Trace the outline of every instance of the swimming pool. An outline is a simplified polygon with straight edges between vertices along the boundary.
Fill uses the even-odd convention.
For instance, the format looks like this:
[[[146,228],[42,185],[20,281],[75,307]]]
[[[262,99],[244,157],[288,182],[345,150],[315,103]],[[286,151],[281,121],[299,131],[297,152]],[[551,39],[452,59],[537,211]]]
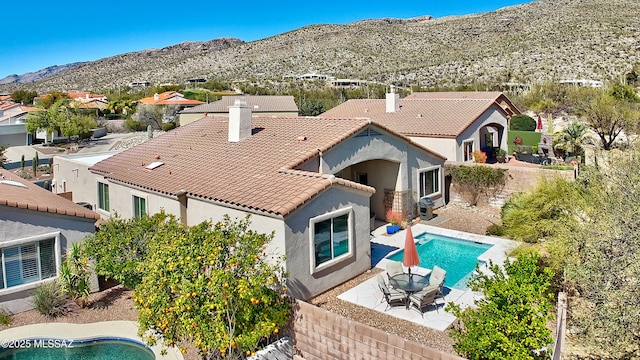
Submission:
[[[478,257],[492,247],[492,245],[457,239],[455,238],[427,233],[423,233],[416,237],[416,245],[420,260],[420,267],[432,269],[435,264],[447,271],[445,283],[445,286],[456,289],[467,289],[467,283],[476,267]],[[389,256],[388,259],[401,262],[403,258],[403,250]]]
[[[11,342],[3,341],[3,346],[7,345],[9,348],[0,348],[0,360],[80,360],[108,360],[112,359],[143,360],[154,360],[155,356],[152,350],[140,343],[131,340],[107,338],[99,338],[101,339],[79,340],[45,339],[34,339],[10,341]]]

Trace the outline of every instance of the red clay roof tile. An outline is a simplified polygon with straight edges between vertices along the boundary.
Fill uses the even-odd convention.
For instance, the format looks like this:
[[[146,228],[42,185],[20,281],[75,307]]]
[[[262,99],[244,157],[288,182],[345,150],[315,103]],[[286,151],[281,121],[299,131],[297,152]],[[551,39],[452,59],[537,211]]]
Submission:
[[[96,220],[100,218],[100,215],[73,202],[52,193],[30,182],[23,179],[7,170],[0,169],[0,205],[51,213],[55,213],[70,216],[92,219]]]

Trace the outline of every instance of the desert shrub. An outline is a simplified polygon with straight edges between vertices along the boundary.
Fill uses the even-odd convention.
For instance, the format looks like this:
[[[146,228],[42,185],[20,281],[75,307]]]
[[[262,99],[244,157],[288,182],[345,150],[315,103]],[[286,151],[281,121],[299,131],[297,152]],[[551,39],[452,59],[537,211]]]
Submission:
[[[505,231],[504,232],[504,228],[500,225],[496,224],[491,224],[493,225],[488,226],[486,230],[486,235],[497,236],[503,236]]]
[[[125,129],[128,131],[142,131],[146,129],[146,125],[144,123],[137,121],[133,119],[129,119],[125,120]]]
[[[4,309],[0,309],[0,325],[7,325],[11,323],[11,317]]]
[[[64,294],[75,300],[84,307],[90,293],[90,271],[87,258],[85,257],[84,250],[80,244],[74,243],[68,250],[65,258],[60,270],[60,275],[59,279],[61,288]]]
[[[400,214],[393,211],[394,210],[389,209],[386,214],[386,221],[393,225],[396,225],[401,223],[402,222],[402,218]]]
[[[53,280],[42,284],[37,287],[33,293],[32,302],[36,310],[41,314],[48,317],[55,317],[69,312],[67,305],[67,300],[59,284]]]
[[[519,114],[512,117],[510,121],[510,126],[511,124],[510,130],[523,131],[535,131],[537,125],[536,120],[529,116],[524,114]]]
[[[161,127],[163,131],[169,131],[175,128],[176,128],[176,123],[172,122],[167,122],[169,123],[163,123]]]
[[[478,150],[474,150],[473,153],[474,162],[479,163],[486,163],[487,159],[487,155],[485,152]]]
[[[506,202],[501,211],[502,223],[505,228],[505,235],[519,241],[536,242],[541,238],[557,234],[562,229],[570,228],[578,220],[574,210],[577,201],[581,198],[579,194],[580,190],[576,184],[561,178],[556,178],[549,180],[542,178],[530,192],[515,195]]]

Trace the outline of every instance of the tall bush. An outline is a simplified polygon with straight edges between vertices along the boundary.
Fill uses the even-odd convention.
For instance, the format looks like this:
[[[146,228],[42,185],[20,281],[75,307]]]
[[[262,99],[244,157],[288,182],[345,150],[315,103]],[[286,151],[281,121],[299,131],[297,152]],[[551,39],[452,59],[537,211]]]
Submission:
[[[475,206],[482,196],[494,197],[502,191],[509,177],[507,169],[499,168],[494,168],[482,165],[475,166],[455,165],[447,165],[446,170],[452,177],[452,182],[458,189],[463,197],[470,205]]]
[[[551,333],[546,323],[552,318],[553,294],[551,290],[552,271],[538,267],[539,257],[536,253],[520,254],[514,262],[506,260],[503,268],[494,263],[490,265],[491,276],[483,273],[469,283],[473,291],[483,291],[485,298],[475,301],[476,308],[469,307],[463,310],[456,304],[449,303],[448,308],[464,325],[453,330],[451,334],[455,342],[454,346],[459,354],[471,360],[502,359],[549,359],[548,349],[552,341]]]
[[[512,117],[510,121],[510,130],[523,131],[535,131],[537,125],[536,120],[529,116],[524,114],[519,114]]]

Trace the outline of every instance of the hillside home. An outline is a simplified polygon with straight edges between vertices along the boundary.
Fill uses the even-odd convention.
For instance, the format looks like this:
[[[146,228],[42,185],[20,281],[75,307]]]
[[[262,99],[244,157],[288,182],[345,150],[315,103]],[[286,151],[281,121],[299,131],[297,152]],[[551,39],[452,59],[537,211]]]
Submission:
[[[159,94],[157,93],[150,97],[143,98],[138,101],[142,104],[151,105],[171,105],[183,107],[190,107],[202,104],[205,102],[185,98],[183,94],[175,91],[168,91]]]
[[[29,298],[34,288],[47,281],[54,281],[58,276],[62,257],[73,243],[81,242],[86,236],[94,233],[96,220],[100,218],[98,214],[25,180],[6,170],[0,169],[0,308],[12,313],[28,310],[33,307]],[[96,278],[92,283],[97,284]]]
[[[426,149],[384,126],[366,119],[342,119],[295,117],[252,117],[252,107],[239,100],[229,110],[228,118],[206,117],[96,163],[88,169],[95,179],[79,185],[96,196],[97,211],[106,218],[115,214],[125,218],[157,213],[162,209],[179,217],[183,223],[192,226],[207,220],[220,221],[226,213],[233,218],[243,218],[250,213],[252,229],[264,233],[275,233],[268,251],[274,254],[287,256],[285,265],[290,274],[288,289],[294,297],[306,299],[329,289],[370,269],[370,220],[372,215],[383,219],[387,208],[406,213],[413,210],[420,194],[427,193],[441,204],[444,157]],[[76,200],[76,189],[67,188]]]
[[[222,115],[227,116],[229,112],[229,107],[233,105],[237,99],[244,99],[247,105],[252,108],[252,116],[298,116],[298,109],[293,96],[271,96],[263,95],[257,96],[247,95],[237,96],[223,96],[220,100],[208,104],[204,104],[182,110],[180,113],[180,125],[183,126],[206,116]]]
[[[319,117],[329,117],[368,118],[408,137],[415,142],[435,152],[444,155],[449,161],[473,162],[473,152],[487,146],[507,150],[507,140],[508,120],[512,114],[520,113],[502,93],[416,93],[401,100],[392,86],[385,99],[355,99],[349,100],[325,112]]]
[[[22,146],[31,144],[31,139],[29,134],[27,133],[25,125],[25,119],[28,113],[34,111],[38,111],[39,109],[15,103],[5,103],[0,105],[0,145],[18,146]]]

